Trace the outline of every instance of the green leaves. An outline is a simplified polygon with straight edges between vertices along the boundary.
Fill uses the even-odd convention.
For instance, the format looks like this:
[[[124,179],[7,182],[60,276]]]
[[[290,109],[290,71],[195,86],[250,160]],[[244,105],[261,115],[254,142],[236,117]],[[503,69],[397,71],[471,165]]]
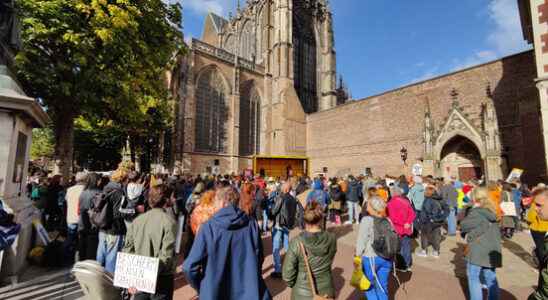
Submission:
[[[23,50],[16,57],[16,71],[20,81],[29,95],[43,100],[54,120],[56,115],[67,115],[74,119],[80,117],[89,120],[110,122],[126,135],[147,136],[156,134],[170,125],[171,104],[164,78],[165,71],[170,68],[173,57],[183,49],[181,26],[181,6],[170,5],[161,0],[17,0],[22,27]],[[147,113],[151,109],[155,110],[154,116]],[[53,124],[54,128],[64,124]],[[63,134],[63,130],[53,130]],[[156,125],[147,127],[146,123]]]

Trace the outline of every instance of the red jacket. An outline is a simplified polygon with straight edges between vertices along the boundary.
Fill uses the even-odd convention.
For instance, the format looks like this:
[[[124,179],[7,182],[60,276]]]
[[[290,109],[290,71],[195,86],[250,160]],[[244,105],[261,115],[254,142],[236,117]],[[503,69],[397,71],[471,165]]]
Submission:
[[[407,224],[412,225],[415,219],[416,215],[408,199],[404,197],[400,196],[395,196],[388,202],[387,207],[387,211],[388,217],[394,225],[395,229],[399,236],[405,236],[412,235],[413,229],[411,226],[405,230],[404,225]]]

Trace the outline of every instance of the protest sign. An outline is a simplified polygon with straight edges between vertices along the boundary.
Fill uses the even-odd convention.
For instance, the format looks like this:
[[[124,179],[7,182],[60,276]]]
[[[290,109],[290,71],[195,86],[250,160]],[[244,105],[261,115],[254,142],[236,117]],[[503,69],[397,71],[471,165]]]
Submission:
[[[417,163],[412,166],[412,174],[416,176],[422,176],[423,168],[421,164]]]
[[[114,286],[124,288],[128,288],[132,287],[142,292],[154,294],[156,290],[156,286],[159,266],[159,259],[150,257],[118,252],[117,256],[115,273],[114,276]]]
[[[510,182],[509,183],[517,179],[520,179],[524,171],[523,169],[514,168],[506,180],[506,182]]]

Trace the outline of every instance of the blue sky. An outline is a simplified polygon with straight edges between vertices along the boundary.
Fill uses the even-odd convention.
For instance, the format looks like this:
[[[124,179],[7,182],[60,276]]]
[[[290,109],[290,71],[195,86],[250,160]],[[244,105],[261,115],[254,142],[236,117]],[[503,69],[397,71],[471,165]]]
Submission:
[[[418,1],[400,0],[394,1],[372,0],[330,0],[334,18],[338,73],[342,75],[350,88],[353,98],[359,99],[415,82],[433,77],[523,51],[532,48],[523,41],[516,0],[424,0]],[[183,0],[184,32],[187,37],[201,37],[204,18],[208,10],[227,16],[229,11],[233,11],[238,0]]]

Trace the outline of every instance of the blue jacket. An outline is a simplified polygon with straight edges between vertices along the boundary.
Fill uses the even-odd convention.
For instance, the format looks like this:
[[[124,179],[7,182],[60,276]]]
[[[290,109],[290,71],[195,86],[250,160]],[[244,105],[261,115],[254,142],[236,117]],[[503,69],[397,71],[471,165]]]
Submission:
[[[256,221],[250,219],[244,212],[232,205],[230,205],[219,211],[207,222],[200,227],[189,255],[183,264],[183,271],[190,284],[198,291],[200,300],[232,299],[253,300],[270,300],[271,296],[262,277],[262,266],[263,260],[262,243]]]
[[[416,183],[410,190],[408,194],[408,197],[412,202],[416,211],[421,211],[422,209],[423,204],[424,200],[424,187],[422,183]]]
[[[320,180],[316,179],[313,183],[313,191],[310,192],[307,197],[306,201],[307,205],[311,202],[314,201],[318,202],[323,208],[327,207],[330,203],[329,195],[323,190],[323,186]]]
[[[356,203],[360,201],[362,191],[362,187],[358,181],[354,180],[355,181],[350,181],[348,185],[348,189],[346,193],[346,199],[347,201]]]

